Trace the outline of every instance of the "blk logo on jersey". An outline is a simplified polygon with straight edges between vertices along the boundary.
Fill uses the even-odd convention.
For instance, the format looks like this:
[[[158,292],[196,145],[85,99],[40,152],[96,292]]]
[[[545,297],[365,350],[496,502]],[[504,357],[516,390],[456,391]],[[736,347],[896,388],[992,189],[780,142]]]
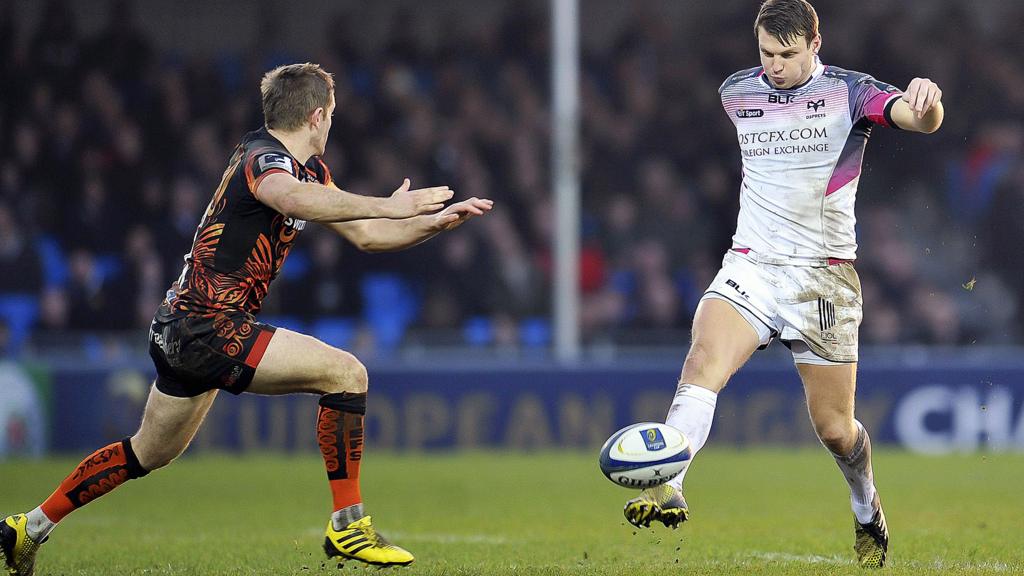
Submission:
[[[784,94],[768,94],[768,102],[772,104],[788,104],[792,103],[794,99],[794,95]]]

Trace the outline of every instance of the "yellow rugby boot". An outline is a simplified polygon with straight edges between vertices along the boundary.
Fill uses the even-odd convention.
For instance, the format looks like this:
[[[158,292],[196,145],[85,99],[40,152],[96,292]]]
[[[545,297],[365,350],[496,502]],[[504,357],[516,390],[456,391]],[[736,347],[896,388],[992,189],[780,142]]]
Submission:
[[[332,522],[328,522],[324,545],[324,549],[328,557],[340,557],[346,559],[352,559],[376,566],[405,566],[411,564],[414,560],[414,556],[403,548],[393,545],[382,536],[378,534],[372,525],[371,516],[364,516],[340,530],[335,530]]]
[[[23,513],[4,518],[0,525],[0,555],[4,559],[7,572],[13,576],[32,576],[34,572],[34,566],[36,555],[40,544],[35,542],[28,534],[26,529],[27,519]]]
[[[864,568],[880,568],[884,566],[889,540],[889,536],[884,514],[879,506],[871,522],[862,525],[855,518],[855,540],[854,549],[857,555],[859,565]]]
[[[649,527],[653,521],[660,521],[667,527],[676,528],[681,523],[687,520],[689,514],[686,502],[680,490],[667,484],[663,484],[642,491],[639,496],[628,501],[624,508],[624,515],[629,522],[638,527]]]

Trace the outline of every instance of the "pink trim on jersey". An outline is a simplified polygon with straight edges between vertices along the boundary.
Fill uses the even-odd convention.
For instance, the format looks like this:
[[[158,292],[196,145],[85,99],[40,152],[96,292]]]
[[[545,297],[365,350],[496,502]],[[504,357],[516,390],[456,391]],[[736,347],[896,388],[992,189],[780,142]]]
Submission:
[[[861,171],[861,166],[859,161],[838,165],[828,183],[825,194],[826,197],[830,195],[848,184],[859,176]]]
[[[830,266],[847,263],[852,263],[856,261],[853,259],[845,259],[830,257],[826,259],[828,265]],[[730,249],[733,252],[744,254],[749,254],[752,250],[748,248],[744,248],[734,247]]]
[[[886,127],[891,127],[885,116],[885,111],[886,107],[892,98],[901,97],[902,94],[894,94],[885,92],[878,90],[876,94],[871,95],[866,101],[863,107],[863,116],[873,123]]]

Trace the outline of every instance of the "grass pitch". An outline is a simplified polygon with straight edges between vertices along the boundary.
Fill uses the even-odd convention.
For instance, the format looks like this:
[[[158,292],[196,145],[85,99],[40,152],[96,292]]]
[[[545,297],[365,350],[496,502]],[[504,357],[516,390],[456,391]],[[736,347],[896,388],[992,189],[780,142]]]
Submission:
[[[806,574],[862,574],[853,561],[853,531],[846,484],[824,449],[730,451],[711,447],[701,453],[686,481],[692,519],[676,531],[661,529],[637,530],[623,521],[620,508],[634,492],[614,486],[599,474],[595,453],[380,454],[370,451],[363,463],[363,496],[379,530],[418,556],[415,565],[398,571],[410,575]],[[327,561],[320,549],[330,504],[322,463],[317,455],[244,457],[218,456],[187,457],[143,479],[131,482],[67,518],[42,548],[37,567],[38,575],[251,575],[376,573],[376,569]],[[875,469],[892,537],[887,574],[1024,574],[1024,455],[925,456],[876,450]],[[4,515],[36,506],[76,463],[75,459],[0,462],[0,510]]]

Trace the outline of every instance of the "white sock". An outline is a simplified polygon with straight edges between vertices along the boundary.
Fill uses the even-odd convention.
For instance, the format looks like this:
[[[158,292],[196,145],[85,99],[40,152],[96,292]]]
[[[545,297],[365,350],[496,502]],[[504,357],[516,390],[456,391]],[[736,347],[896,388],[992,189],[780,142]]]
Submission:
[[[332,521],[334,530],[341,530],[351,523],[361,518],[365,515],[362,503],[358,503],[336,511],[332,515]]]
[[[833,453],[834,458],[847,481],[851,491],[851,507],[858,521],[863,524],[869,523],[873,518],[877,509],[876,500],[877,493],[873,481],[873,476],[871,464],[871,448],[870,439],[862,424],[855,420],[858,430],[858,434],[853,448],[850,453],[844,456]]]
[[[42,542],[56,526],[56,523],[52,522],[43,512],[40,506],[25,514],[27,521],[26,530],[30,538],[38,543]]]
[[[682,472],[668,483],[681,491],[685,474],[697,453],[704,445],[709,435],[712,424],[718,394],[705,388],[690,384],[680,384],[674,398],[666,419],[666,424],[674,427],[684,433],[690,441],[692,452],[692,458],[685,463]]]

